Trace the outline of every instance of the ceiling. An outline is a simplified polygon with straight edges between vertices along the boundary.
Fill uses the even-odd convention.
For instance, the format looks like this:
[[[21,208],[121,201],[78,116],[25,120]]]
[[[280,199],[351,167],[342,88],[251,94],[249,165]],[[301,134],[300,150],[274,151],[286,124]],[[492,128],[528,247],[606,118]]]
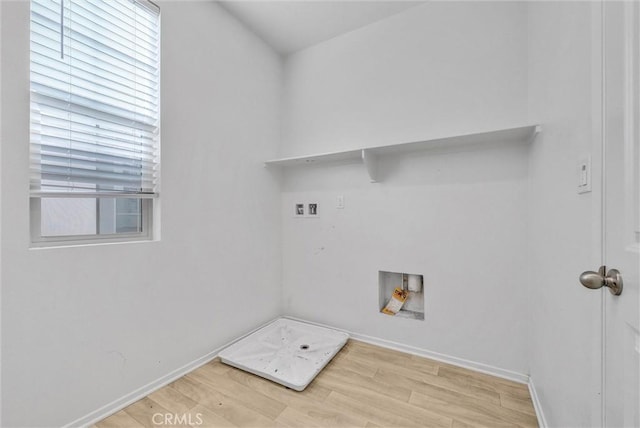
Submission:
[[[369,1],[353,0],[333,1],[329,0],[303,1],[299,0],[281,1],[262,0],[258,1],[236,1],[231,0],[219,2],[224,7],[283,56],[289,54],[381,20],[414,6],[424,3],[424,1]]]

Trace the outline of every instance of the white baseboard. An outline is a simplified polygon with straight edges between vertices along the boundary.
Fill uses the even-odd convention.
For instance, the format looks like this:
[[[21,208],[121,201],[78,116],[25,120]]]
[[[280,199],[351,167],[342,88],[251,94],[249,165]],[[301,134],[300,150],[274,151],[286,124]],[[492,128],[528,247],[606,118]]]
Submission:
[[[529,375],[488,365],[428,350],[407,345],[346,330],[289,316],[282,316],[290,319],[345,332],[349,334],[353,339],[383,347],[419,356],[454,365],[498,377],[524,384],[529,384]]]
[[[183,376],[188,373],[215,359],[221,350],[240,340],[259,329],[275,321],[278,317],[267,322],[239,337],[215,349],[203,356],[173,371],[102,407],[64,426],[64,428],[89,426],[117,412]]]
[[[530,376],[528,387],[529,385],[529,390],[538,421],[539,427],[542,428],[547,428],[548,426],[542,407],[539,397],[532,378]]]
[[[250,334],[280,318],[284,318],[341,331],[349,334],[353,339],[383,347],[447,363],[524,384],[528,384],[536,413],[541,428],[547,427],[541,407],[533,383],[528,375],[464,359],[374,337],[290,316],[282,316],[267,322],[239,337],[215,349],[203,356],[116,400],[64,426],[66,427],[82,427],[91,425],[113,414],[181,377],[216,358],[221,350],[242,339]]]

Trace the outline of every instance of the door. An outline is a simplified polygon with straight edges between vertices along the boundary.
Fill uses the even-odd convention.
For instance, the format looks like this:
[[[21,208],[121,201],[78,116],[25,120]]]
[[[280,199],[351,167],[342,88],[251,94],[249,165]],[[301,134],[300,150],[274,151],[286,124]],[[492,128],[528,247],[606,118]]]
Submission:
[[[615,2],[603,1],[603,8],[603,143],[602,157],[603,163],[603,209],[602,214],[603,264],[607,270],[614,268],[621,272],[623,283],[622,293],[618,297],[602,286],[603,310],[603,422],[605,427],[640,427],[640,297],[639,288],[640,266],[640,90],[640,71],[638,59],[640,55],[640,5],[638,1]]]

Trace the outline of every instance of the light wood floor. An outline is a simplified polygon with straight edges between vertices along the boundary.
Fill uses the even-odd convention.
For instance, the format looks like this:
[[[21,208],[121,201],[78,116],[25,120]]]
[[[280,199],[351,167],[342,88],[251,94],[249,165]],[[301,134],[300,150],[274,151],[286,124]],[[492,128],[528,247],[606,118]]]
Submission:
[[[199,426],[286,427],[451,427],[459,428],[470,426],[501,427],[508,426],[537,427],[537,422],[528,389],[525,385],[357,341],[350,340],[344,348],[303,392],[297,392],[258,377],[225,365],[216,360],[203,366],[95,425],[99,428],[116,427]],[[165,414],[181,416],[183,420],[168,420],[173,424],[153,424],[163,420]]]

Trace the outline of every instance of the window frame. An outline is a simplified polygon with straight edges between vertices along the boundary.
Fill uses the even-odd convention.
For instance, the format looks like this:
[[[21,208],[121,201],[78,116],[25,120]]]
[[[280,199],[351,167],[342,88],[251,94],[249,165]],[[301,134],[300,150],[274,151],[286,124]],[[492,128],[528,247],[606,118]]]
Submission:
[[[128,232],[108,234],[63,235],[53,236],[43,236],[41,233],[41,201],[44,197],[30,197],[30,215],[31,247],[48,247],[93,244],[127,242],[140,242],[158,240],[154,233],[154,214],[157,210],[157,198],[141,198],[141,217],[142,223],[141,232]],[[99,222],[99,209],[96,216]],[[87,198],[94,198],[99,199],[94,196],[87,196]]]
[[[159,219],[160,215],[160,203],[159,199],[161,178],[161,111],[161,51],[162,39],[161,10],[157,4],[149,0],[129,0],[139,7],[145,8],[157,14],[158,47],[157,58],[157,134],[155,145],[157,162],[156,163],[156,176],[155,193],[151,194],[121,194],[117,193],[111,194],[97,193],[93,194],[89,192],[80,194],[66,193],[57,194],[46,192],[36,192],[30,191],[29,204],[30,248],[42,248],[91,245],[156,241],[160,239]],[[69,199],[78,197],[92,199],[109,198],[140,199],[141,232],[126,232],[106,234],[90,234],[43,236],[41,232],[42,213],[41,204],[42,199],[51,198]],[[99,209],[96,209],[97,224],[100,217]],[[30,114],[29,134],[31,131],[31,111]],[[31,20],[30,16],[30,34],[31,32]],[[31,150],[31,138],[29,144]]]

